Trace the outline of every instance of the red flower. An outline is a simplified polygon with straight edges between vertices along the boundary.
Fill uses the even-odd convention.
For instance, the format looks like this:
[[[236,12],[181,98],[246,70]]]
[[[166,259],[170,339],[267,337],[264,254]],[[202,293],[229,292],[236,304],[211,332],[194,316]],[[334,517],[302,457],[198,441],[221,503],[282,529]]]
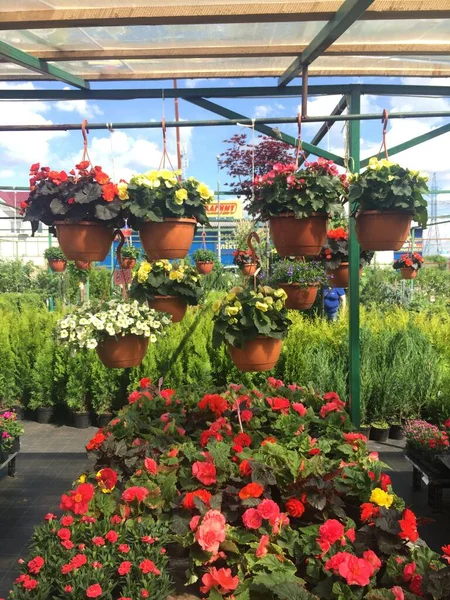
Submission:
[[[29,572],[33,574],[38,574],[44,565],[45,564],[45,560],[40,556],[36,556],[35,558],[29,561],[27,565],[28,567]]]
[[[58,537],[62,540],[69,540],[71,536],[71,533],[69,529],[65,528],[61,528],[57,533]]]
[[[133,486],[126,489],[122,494],[122,498],[124,501],[129,503],[135,500],[140,503],[143,502],[148,495],[149,494],[149,490],[143,487]]]
[[[262,524],[262,517],[255,508],[248,508],[244,513],[242,517],[243,522],[246,528],[251,529],[258,529]]]
[[[352,433],[345,433],[343,434],[345,442],[348,444],[353,445],[358,441],[362,441],[362,442],[366,443],[368,440],[366,436],[360,433],[354,433],[350,432]]]
[[[413,562],[408,564],[404,567],[403,574],[404,581],[407,582],[411,580],[413,576],[416,571],[416,564],[417,563]]]
[[[349,555],[347,560],[341,563],[338,570],[340,575],[345,579],[348,585],[366,586],[370,584],[370,577],[374,574],[374,569],[370,562],[369,562],[363,558],[359,558],[353,555]]]
[[[30,170],[31,173],[37,172],[40,168],[40,163],[36,163],[31,165]]]
[[[104,186],[110,182],[110,177],[106,174],[99,170],[100,171],[96,171],[94,178],[100,185]]]
[[[72,558],[71,563],[71,564],[74,569],[79,568],[87,563],[87,557],[83,554],[77,554]]]
[[[239,497],[244,500],[251,498],[259,498],[262,494],[264,490],[264,487],[258,483],[252,482],[241,489],[239,493]]]
[[[103,546],[105,545],[105,541],[103,537],[99,536],[95,536],[92,540],[93,544],[97,546]]]
[[[113,530],[110,530],[105,536],[105,537],[110,543],[114,543],[117,542],[119,536],[117,532]]]
[[[348,234],[343,227],[340,227],[333,230],[328,231],[327,233],[327,237],[331,239],[346,239],[348,238]]]
[[[284,386],[284,382],[282,380],[278,380],[273,377],[268,377],[267,381],[270,386],[276,389]]]
[[[65,527],[67,527],[73,524],[74,522],[74,518],[70,515],[66,515],[68,516],[63,516],[60,520],[61,524]]]
[[[147,377],[143,378],[142,377],[138,385],[142,388],[148,388],[151,384],[151,379]]]
[[[132,567],[132,563],[129,561],[123,561],[118,568],[118,572],[120,576],[126,575],[130,571]]]
[[[89,586],[86,591],[86,596],[89,598],[96,598],[100,596],[103,592],[102,588],[99,584],[96,584]]]
[[[354,543],[355,541],[355,530],[352,528],[351,528],[346,531],[345,535],[350,542]]]
[[[387,491],[389,485],[390,486],[391,484],[391,480],[390,476],[384,473],[383,472],[380,476],[380,485],[383,490],[383,491]]]
[[[28,578],[24,580],[22,584],[24,589],[28,590],[29,591],[35,589],[38,585],[38,581],[35,579],[30,578],[27,576]]]
[[[319,527],[319,537],[317,541],[321,548],[323,552],[327,552],[332,544],[336,542],[341,540],[344,536],[344,526],[340,522],[335,519],[329,519]]]
[[[269,405],[272,409],[274,411],[279,411],[283,414],[287,414],[290,407],[290,402],[288,399],[281,397],[275,397],[273,398],[267,398],[267,401]]]
[[[105,490],[110,490],[114,489],[118,479],[118,475],[113,469],[109,468],[104,468],[97,473],[96,480],[98,481],[99,487]]]
[[[144,462],[144,466],[147,471],[154,475],[158,472],[158,468],[157,464],[155,460],[151,458],[145,458]]]
[[[320,410],[320,414],[321,418],[325,418],[330,412],[339,412],[343,409],[342,408],[337,402],[333,401],[334,402],[329,402],[322,406]]]
[[[306,415],[307,411],[306,407],[301,403],[293,403],[292,406],[293,410],[295,410],[299,415],[303,417]]]
[[[261,442],[261,446],[264,446],[269,443],[277,443],[277,442],[276,438],[272,437],[273,436],[268,436]]]
[[[305,511],[305,507],[303,503],[299,500],[295,498],[290,498],[286,503],[286,511],[290,516],[298,518],[302,516]]]
[[[205,485],[211,485],[216,483],[216,468],[213,463],[196,461],[192,466],[192,475]]]
[[[184,498],[182,503],[183,507],[189,510],[195,510],[196,506],[194,501],[195,497],[199,498],[201,500],[209,507],[210,505],[211,493],[206,490],[200,489],[193,492],[187,492]]]
[[[143,589],[141,592],[141,597],[144,598],[144,599],[149,597],[149,592],[147,590]]]
[[[411,592],[419,596],[424,596],[423,590],[422,587],[422,576],[417,574],[412,577],[409,588]]]
[[[73,591],[73,587],[71,585],[67,585],[64,587],[64,591],[68,593],[71,593]]]
[[[450,565],[450,545],[446,545],[448,546],[442,546],[442,550],[444,554],[443,554],[442,558],[448,562]]]
[[[144,559],[139,565],[139,567],[143,574],[146,574],[151,573],[156,575],[160,575],[161,574],[160,570],[156,567],[155,563],[149,559]]]
[[[413,543],[418,540],[419,536],[417,529],[417,521],[415,516],[413,512],[409,509],[405,509],[403,515],[403,519],[399,519],[399,523],[401,530],[399,537],[410,541]]]
[[[218,552],[220,544],[225,540],[226,534],[225,528],[226,522],[225,518],[219,510],[211,510],[206,513],[203,519],[195,534],[195,538],[202,549],[215,555]]]
[[[120,544],[118,547],[118,551],[122,553],[126,553],[130,552],[130,547],[129,545],[124,543],[125,544]]]
[[[270,539],[269,535],[262,535],[257,549],[256,550],[256,558],[260,558],[264,556],[268,553],[267,547]]]
[[[44,520],[51,521],[51,520],[55,520],[57,517],[58,516],[52,513],[47,513],[44,518]]]
[[[241,421],[244,423],[250,422],[253,416],[253,414],[251,411],[247,410],[243,410],[241,413]]]
[[[122,521],[122,517],[119,515],[113,515],[110,519],[110,523],[114,525],[120,524]]]
[[[153,537],[149,536],[143,536],[141,539],[141,541],[145,543],[152,544],[156,541],[155,540]]]
[[[244,433],[240,433],[235,436],[235,437],[233,441],[233,450],[236,452],[242,452],[243,448],[246,447],[250,446],[252,441],[251,437],[248,434]]]
[[[239,468],[240,474],[243,476],[250,476],[253,470],[248,460],[244,460],[240,463]]]
[[[236,589],[239,584],[239,580],[238,576],[233,577],[231,574],[231,569],[222,568],[218,570],[214,567],[209,570],[209,572],[203,575],[202,579],[203,587],[199,588],[202,594],[207,594],[213,587],[217,587],[220,594],[226,594]]]
[[[175,393],[175,390],[173,389],[165,389],[160,392],[161,397],[167,400],[170,400]],[[167,403],[166,404],[167,406]]]
[[[394,596],[394,600],[405,600],[404,592],[403,592],[402,588],[398,586],[394,586],[391,591],[393,592]]]
[[[216,394],[206,394],[199,403],[198,406],[200,409],[205,410],[210,409],[219,418],[225,411],[229,409],[228,401],[220,395]]]
[[[70,550],[74,547],[74,543],[70,540],[65,540],[61,542],[61,544],[65,549]]]
[[[62,495],[60,507],[61,509],[70,511],[77,515],[81,515],[87,513],[89,508],[89,503],[92,499],[96,488],[91,484],[84,483],[79,485],[76,489],[71,491],[66,495]]]
[[[128,396],[128,400],[129,404],[132,404],[139,400],[142,396],[142,395],[139,391],[135,390]]]
[[[378,517],[379,513],[379,507],[378,507],[371,503],[363,503],[360,508],[361,508],[361,520],[364,521],[368,521],[369,519]]]
[[[277,503],[269,499],[265,499],[258,505],[257,510],[258,514],[264,519],[268,520],[272,519],[276,519],[280,513],[280,509]]]
[[[87,451],[88,450],[96,450],[100,448],[103,443],[106,439],[106,437],[100,430],[89,442],[86,446]]]

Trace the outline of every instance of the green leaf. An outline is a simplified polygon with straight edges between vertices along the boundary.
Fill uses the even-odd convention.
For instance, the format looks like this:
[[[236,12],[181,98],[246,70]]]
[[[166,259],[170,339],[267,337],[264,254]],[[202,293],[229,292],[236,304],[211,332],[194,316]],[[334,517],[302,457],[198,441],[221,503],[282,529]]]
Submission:
[[[74,196],[75,202],[81,204],[85,204],[93,202],[101,197],[101,187],[97,182],[92,182],[83,184],[83,188],[75,193]]]
[[[108,204],[100,204],[96,205],[95,210],[95,216],[99,219],[104,221],[111,220],[118,216],[120,212],[121,207],[116,204],[112,202]]]
[[[50,204],[50,210],[51,210],[53,214],[64,214],[70,209],[69,205],[64,203],[58,198],[54,198]]]
[[[187,534],[190,530],[189,526],[190,518],[188,517],[184,517],[179,514],[175,513],[173,516],[171,523],[171,528],[173,532],[179,535],[183,535]]]

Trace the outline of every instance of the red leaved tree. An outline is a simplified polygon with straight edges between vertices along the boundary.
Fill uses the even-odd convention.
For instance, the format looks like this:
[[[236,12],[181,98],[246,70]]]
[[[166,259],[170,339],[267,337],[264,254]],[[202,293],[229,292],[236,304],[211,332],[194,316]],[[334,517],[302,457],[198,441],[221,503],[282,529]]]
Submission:
[[[249,198],[252,194],[252,157],[253,145],[248,139],[247,134],[236,134],[223,142],[230,145],[219,157],[219,166],[226,171],[232,181],[224,184],[230,187],[232,192]],[[254,148],[254,176],[262,175],[269,171],[275,163],[289,164],[294,162],[296,149],[285,143],[260,134],[255,141]]]

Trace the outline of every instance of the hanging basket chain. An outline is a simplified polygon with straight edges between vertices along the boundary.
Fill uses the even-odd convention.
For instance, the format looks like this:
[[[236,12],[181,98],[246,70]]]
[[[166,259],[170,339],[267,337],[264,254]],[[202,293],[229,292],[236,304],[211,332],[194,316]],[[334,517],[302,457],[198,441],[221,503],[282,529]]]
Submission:
[[[296,170],[298,170],[299,166],[299,161],[300,153],[305,161],[306,159],[305,153],[302,146],[301,130],[302,124],[302,117],[300,112],[298,112],[297,115],[298,134],[297,141],[297,146],[295,164]]]
[[[202,237],[202,248],[203,250],[207,250],[206,241],[206,234],[205,227],[203,224]]]
[[[91,166],[92,168],[92,164],[88,151],[88,139],[87,135],[89,134],[88,123],[89,122],[85,119],[84,119],[81,124],[81,128],[83,139],[83,149],[82,162],[86,161],[87,160]]]
[[[387,128],[389,119],[389,115],[387,110],[385,108],[383,111],[382,121],[381,121],[383,125],[382,134],[382,140],[381,145],[379,151],[377,155],[377,159],[378,159],[382,150],[383,149],[384,149],[385,159],[389,159],[388,151],[386,141]]]

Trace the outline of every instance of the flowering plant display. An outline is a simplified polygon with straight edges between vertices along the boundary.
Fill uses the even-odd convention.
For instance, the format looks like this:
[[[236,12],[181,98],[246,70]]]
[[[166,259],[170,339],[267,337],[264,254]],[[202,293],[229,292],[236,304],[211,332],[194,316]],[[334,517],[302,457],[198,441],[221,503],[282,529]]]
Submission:
[[[65,256],[59,246],[53,246],[48,248],[44,251],[44,258],[48,261],[62,261],[66,262],[66,260]]]
[[[322,249],[320,256],[326,269],[333,270],[337,268],[343,263],[348,263],[349,259],[349,252],[348,233],[344,227],[340,227],[328,231],[326,241]],[[374,252],[360,250],[360,268],[367,266],[371,261],[374,255]]]
[[[122,201],[125,197],[126,183],[114,184],[100,166],[92,167],[89,161],[82,161],[69,172],[52,170],[48,167],[40,167],[39,163],[32,165],[30,171],[30,194],[27,200],[20,205],[25,221],[31,221],[33,235],[37,230],[40,221],[52,228],[55,222],[60,221],[74,222],[83,221],[99,222],[114,227],[120,227],[124,225]]]
[[[294,164],[285,165],[278,163],[265,175],[256,177],[254,182],[255,194],[248,204],[248,213],[265,221],[282,213],[294,213],[296,218],[303,218],[311,216],[315,212],[325,213],[331,216],[338,215],[342,212],[342,205],[347,193],[348,183],[346,174],[340,175],[335,164],[320,157],[316,162],[305,162],[303,169],[297,171]]]
[[[255,255],[251,253],[244,250],[238,250],[233,251],[233,264],[234,264],[240,267],[244,265],[250,264],[254,264],[256,261]]]
[[[88,303],[74,309],[57,322],[56,329],[57,338],[60,343],[68,345],[75,352],[83,348],[95,349],[101,341],[109,337],[119,338],[130,334],[148,338],[151,343],[155,343],[170,322],[169,318],[161,315],[144,304],[139,304],[136,300],[128,301],[113,299],[106,302],[97,308],[91,307]]]
[[[203,296],[204,291],[201,283],[201,279],[195,269],[183,261],[175,261],[171,263],[167,260],[161,260],[153,262],[143,261],[138,269],[137,274],[132,283],[130,291],[130,297],[134,298],[141,302],[152,299],[156,296],[175,296],[182,297],[189,305],[197,305]]]
[[[126,244],[121,250],[121,254],[122,258],[138,259],[140,257],[141,251],[138,247]]]
[[[275,263],[270,274],[267,279],[267,284],[275,288],[282,284],[288,283],[291,284],[297,284],[299,287],[304,288],[315,286],[319,287],[328,285],[328,279],[321,263],[316,261],[301,262],[284,259]]]
[[[134,229],[139,229],[140,225],[146,221],[160,222],[167,218],[195,218],[198,223],[208,225],[209,223],[206,213],[206,205],[214,200],[214,193],[204,184],[191,177],[184,181],[180,179],[181,171],[152,170],[142,174],[134,175],[130,180],[127,190],[127,198],[124,205],[130,213],[129,222]]]
[[[71,598],[78,600],[90,598],[166,600],[172,590],[171,577],[178,574],[178,594],[184,589],[208,600],[382,600],[441,600],[448,599],[450,546],[443,547],[443,560],[419,539],[417,517],[393,491],[391,481],[376,453],[368,453],[365,436],[352,430],[344,403],[333,391],[322,396],[309,389],[270,378],[263,389],[250,391],[233,383],[226,391],[180,400],[175,390],[153,386],[147,377],[128,398],[128,404],[106,428],[98,431],[86,446],[96,459],[96,469],[83,475],[61,499],[62,516],[50,514],[35,533],[30,556],[23,563],[10,600]]]
[[[217,260],[217,256],[215,252],[214,251],[202,248],[200,248],[195,251],[194,252],[192,257],[195,262],[205,262],[209,263],[214,262]]]
[[[11,448],[15,439],[19,438],[24,432],[24,428],[20,421],[18,421],[16,413],[12,411],[6,411],[0,414],[0,452],[8,452]]]
[[[371,158],[367,169],[362,173],[352,175],[349,191],[349,200],[355,207],[353,211],[355,215],[367,210],[384,211],[393,210],[411,212],[414,220],[418,222],[420,226],[426,227],[428,217],[427,208],[427,200],[423,197],[430,192],[427,185],[428,177],[421,175],[419,171],[412,171],[386,159]]]
[[[404,427],[404,433],[406,438],[407,450],[414,450],[426,456],[432,457],[449,451],[449,437],[447,432],[439,429],[440,428],[423,420],[409,420]]]
[[[282,289],[273,289],[268,286],[259,286],[257,291],[245,289],[241,287],[235,287],[221,300],[215,301],[214,308],[213,346],[218,347],[222,342],[226,342],[241,349],[245,341],[252,340],[260,336],[282,339],[286,336],[290,321],[285,303],[288,294]]]
[[[400,258],[393,262],[393,269],[411,268],[417,271],[422,267],[424,261],[422,257],[419,253],[415,252],[413,253],[406,253],[402,254]]]

